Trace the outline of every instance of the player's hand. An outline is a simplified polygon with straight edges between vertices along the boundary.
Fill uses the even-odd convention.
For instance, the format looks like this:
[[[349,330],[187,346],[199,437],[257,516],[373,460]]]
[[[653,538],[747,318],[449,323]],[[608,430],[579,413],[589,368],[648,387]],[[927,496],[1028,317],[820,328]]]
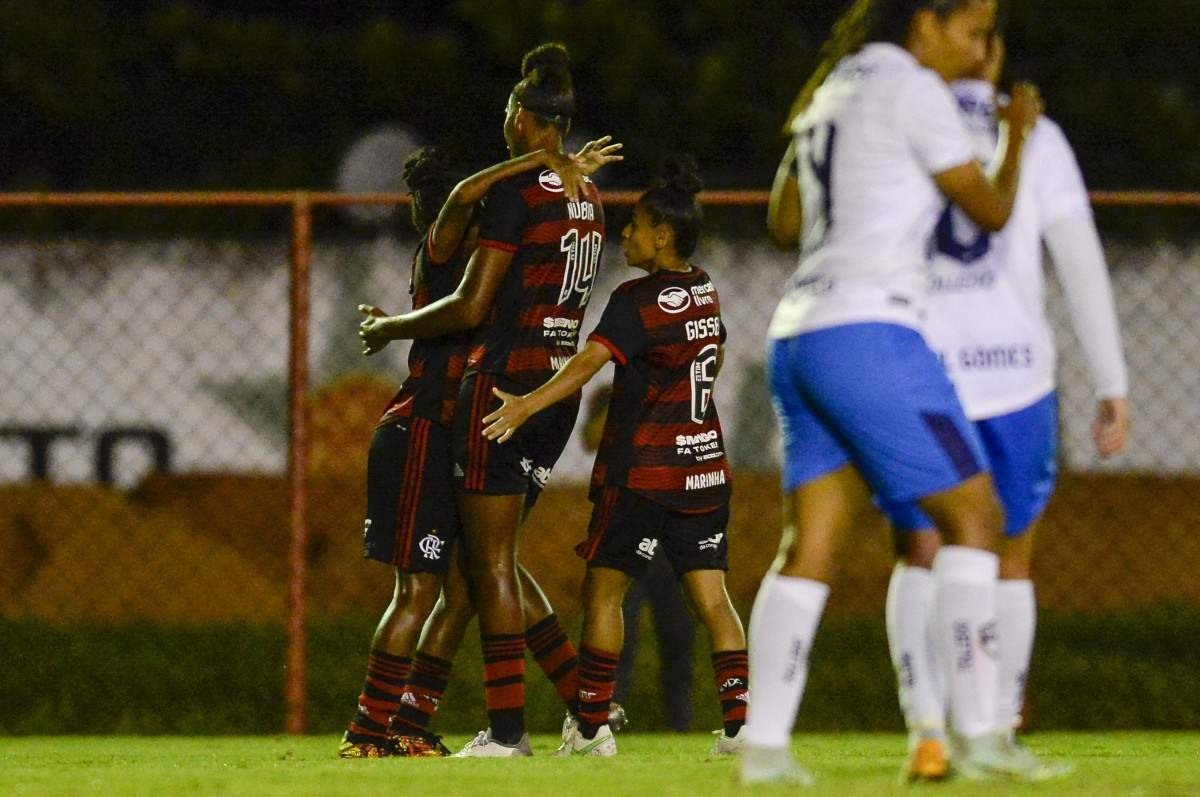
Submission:
[[[493,388],[493,392],[502,402],[500,407],[482,419],[484,426],[482,434],[489,439],[502,443],[506,442],[525,422],[530,415],[525,398]]]
[[[623,161],[623,156],[617,153],[624,147],[622,143],[612,143],[612,135],[606,135],[599,139],[587,142],[571,159],[585,175],[590,175],[609,163]]]
[[[1093,427],[1093,437],[1098,455],[1102,458],[1108,458],[1121,452],[1126,445],[1130,422],[1129,406],[1127,398],[1109,398],[1098,401],[1096,420]]]
[[[541,159],[545,166],[554,172],[560,179],[564,194],[569,201],[576,202],[584,189],[585,184],[584,173],[573,156],[562,154],[543,149]]]
[[[357,309],[366,316],[360,324],[359,335],[363,355],[369,356],[383,349],[391,340],[383,336],[383,320],[388,315],[381,309],[372,305],[359,304]]]
[[[997,112],[999,118],[1007,122],[1012,130],[1024,136],[1028,135],[1044,111],[1044,104],[1039,89],[1031,83],[1021,82],[1015,84],[1007,104],[999,107]]]

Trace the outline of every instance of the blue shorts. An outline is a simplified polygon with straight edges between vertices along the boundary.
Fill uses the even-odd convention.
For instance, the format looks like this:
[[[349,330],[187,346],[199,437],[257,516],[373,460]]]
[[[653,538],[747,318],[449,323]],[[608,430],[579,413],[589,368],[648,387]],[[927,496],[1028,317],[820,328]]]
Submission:
[[[944,368],[918,332],[895,323],[860,323],[833,327],[769,342],[768,371],[776,413],[780,421],[785,463],[782,482],[787,492],[852,462],[878,496],[905,503],[952,487],[985,470],[985,458],[975,427],[967,420]]]
[[[1057,475],[1057,394],[1052,392],[1030,406],[1011,413],[977,421],[975,425],[983,442],[986,455],[1005,515],[1005,535],[1012,537],[1019,536],[1029,529],[1044,510],[1053,492]],[[880,507],[898,530],[907,531],[932,529],[934,524],[916,504],[877,499]]]

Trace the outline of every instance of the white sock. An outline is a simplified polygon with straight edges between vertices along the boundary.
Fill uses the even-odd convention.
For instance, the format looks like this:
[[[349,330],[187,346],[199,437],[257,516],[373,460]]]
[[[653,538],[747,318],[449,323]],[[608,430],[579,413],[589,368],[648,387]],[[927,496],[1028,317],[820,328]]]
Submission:
[[[996,607],[997,625],[997,636],[1001,643],[999,649],[996,729],[1002,732],[1011,732],[1015,727],[1023,704],[1036,627],[1036,601],[1032,580],[1003,580],[998,582]]]
[[[897,676],[899,701],[908,730],[913,733],[943,735],[945,727],[945,708],[935,651],[931,643],[930,626],[933,579],[930,570],[898,563],[894,568],[889,584],[885,613],[888,640],[893,666]]]
[[[960,546],[943,546],[935,557],[933,571],[935,587],[931,633],[937,647],[948,693],[949,712],[953,729],[959,736],[971,738],[988,734],[995,729],[997,679],[995,614],[998,556],[987,551]]]
[[[759,748],[784,748],[788,746],[808,674],[808,657],[829,591],[828,585],[812,580],[768,573],[760,586],[750,619],[748,646],[749,650],[750,696],[746,727],[746,743]]]

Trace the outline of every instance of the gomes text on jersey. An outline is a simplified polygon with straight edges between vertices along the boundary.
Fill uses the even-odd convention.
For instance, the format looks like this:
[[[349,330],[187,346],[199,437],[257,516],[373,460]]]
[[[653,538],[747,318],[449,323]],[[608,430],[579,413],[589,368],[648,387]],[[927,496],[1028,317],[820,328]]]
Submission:
[[[468,357],[467,370],[503,374],[531,387],[543,383],[576,352],[579,330],[599,264],[604,236],[604,216],[597,189],[589,182],[578,202],[568,201],[556,174],[545,171],[525,174],[497,183],[489,192],[481,207],[479,246],[513,253],[513,258],[494,299],[489,317],[476,333]]]
[[[688,272],[663,271],[624,283],[615,290],[595,331],[588,338],[608,348],[618,364],[608,418],[593,472],[592,488],[625,487],[669,508],[694,511],[718,507],[729,499],[731,479],[719,419],[712,399],[721,345],[725,338],[718,295],[707,273],[694,267]]]
[[[414,416],[426,418],[444,425],[451,423],[460,382],[464,372],[470,335],[463,333],[412,342],[408,357],[409,375],[388,405],[379,424]],[[458,286],[466,266],[466,254],[460,249],[444,263],[435,262],[431,256],[428,236],[413,256],[409,291],[412,296],[412,309],[419,309],[452,293]]]

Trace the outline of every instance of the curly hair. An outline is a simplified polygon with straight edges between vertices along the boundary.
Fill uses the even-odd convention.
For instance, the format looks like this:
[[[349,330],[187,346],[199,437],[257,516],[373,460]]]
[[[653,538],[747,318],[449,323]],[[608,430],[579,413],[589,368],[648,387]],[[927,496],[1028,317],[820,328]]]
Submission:
[[[441,209],[457,181],[453,175],[449,162],[442,151],[435,147],[424,147],[413,153],[406,161],[403,168],[403,177],[412,201],[411,208],[412,224],[419,234],[425,234],[436,220]]]

